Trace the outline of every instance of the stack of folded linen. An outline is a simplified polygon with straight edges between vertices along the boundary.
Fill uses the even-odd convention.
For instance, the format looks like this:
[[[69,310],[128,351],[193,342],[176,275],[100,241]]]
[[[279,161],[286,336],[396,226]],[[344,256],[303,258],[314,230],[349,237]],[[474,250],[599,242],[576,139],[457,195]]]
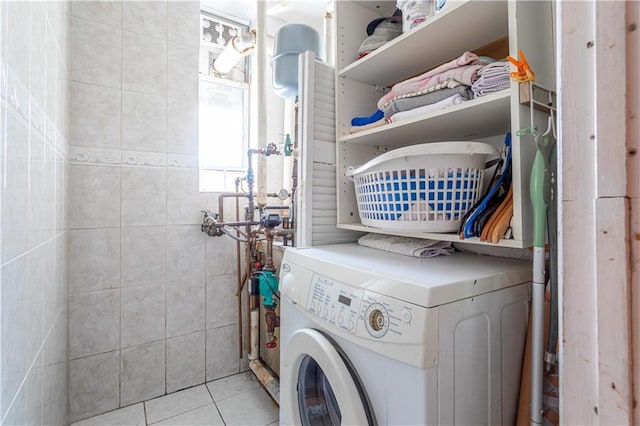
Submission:
[[[510,64],[506,61],[502,61],[498,62],[494,62],[487,65],[478,71],[478,78],[472,85],[472,91],[476,97],[484,96],[492,93],[506,89],[510,87]]]
[[[404,112],[427,106],[432,106],[419,111],[420,115],[438,109],[442,109],[473,98],[473,93],[469,88],[477,80],[477,73],[488,63],[471,52],[466,52],[459,57],[449,62],[439,66],[420,75],[403,81],[393,86],[391,90],[379,100],[378,107],[391,122],[398,121],[397,113]]]

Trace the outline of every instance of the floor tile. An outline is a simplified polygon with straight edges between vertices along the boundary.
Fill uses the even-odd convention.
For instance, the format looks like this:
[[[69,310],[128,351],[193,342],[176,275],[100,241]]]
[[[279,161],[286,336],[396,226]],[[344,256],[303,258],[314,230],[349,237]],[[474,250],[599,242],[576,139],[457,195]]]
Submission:
[[[138,403],[127,407],[116,410],[78,422],[72,424],[71,426],[95,426],[126,425],[145,426],[145,415],[144,408],[142,403]]]
[[[235,396],[220,401],[216,403],[224,421],[227,426],[238,425],[267,425],[279,419],[279,412],[278,407],[264,389],[253,389]]]
[[[225,425],[215,405],[211,404],[179,415],[162,421],[154,425],[169,425],[182,426],[187,425],[194,426]]]
[[[223,400],[252,390],[261,388],[261,386],[255,375],[250,372],[241,373],[206,383],[215,402],[218,402]]]
[[[158,422],[201,407],[213,403],[213,401],[205,385],[202,385],[187,389],[171,394],[147,401],[145,404],[147,416],[147,420],[149,424]]]

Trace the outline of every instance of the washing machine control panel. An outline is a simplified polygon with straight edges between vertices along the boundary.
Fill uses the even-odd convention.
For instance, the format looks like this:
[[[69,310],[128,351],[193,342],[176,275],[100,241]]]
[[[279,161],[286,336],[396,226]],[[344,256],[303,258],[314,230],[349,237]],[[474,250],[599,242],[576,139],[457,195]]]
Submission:
[[[361,309],[363,291],[335,281],[319,274],[314,274],[312,280],[311,286],[308,294],[306,306],[307,311],[319,318],[335,326],[344,331],[354,334],[357,332],[358,320]]]

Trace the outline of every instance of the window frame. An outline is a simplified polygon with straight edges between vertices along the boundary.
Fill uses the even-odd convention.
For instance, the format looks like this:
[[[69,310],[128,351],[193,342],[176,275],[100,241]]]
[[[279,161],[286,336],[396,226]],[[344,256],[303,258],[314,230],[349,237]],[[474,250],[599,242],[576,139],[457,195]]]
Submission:
[[[206,193],[210,193],[229,192],[232,188],[229,175],[234,175],[240,172],[245,172],[247,168],[247,159],[245,154],[249,148],[250,142],[251,116],[250,107],[251,85],[251,61],[247,58],[245,70],[245,81],[241,82],[223,78],[210,74],[202,73],[199,65],[198,74],[199,72],[198,89],[198,104],[200,107],[200,88],[202,84],[218,84],[229,87],[237,88],[242,90],[243,94],[242,107],[243,105],[243,133],[241,150],[242,154],[241,166],[223,166],[208,164],[204,163],[200,154],[201,150],[200,145],[202,142],[200,131],[198,135],[198,144],[199,148],[198,161],[199,192]],[[244,30],[249,31],[249,22],[238,19],[234,19],[224,14],[211,10],[205,8],[201,8],[200,13],[201,21],[204,16],[227,23],[233,26],[241,27]],[[221,172],[225,175],[220,188],[210,183],[208,184],[204,183],[206,172]],[[204,48],[211,51],[211,43],[204,40],[201,33],[200,50]],[[200,126],[200,116],[198,116],[198,126]]]

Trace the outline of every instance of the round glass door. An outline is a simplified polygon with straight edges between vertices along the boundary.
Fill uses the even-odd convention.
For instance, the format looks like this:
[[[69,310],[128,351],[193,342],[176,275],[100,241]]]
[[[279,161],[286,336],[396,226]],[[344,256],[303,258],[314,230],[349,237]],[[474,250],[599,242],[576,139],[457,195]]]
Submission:
[[[340,425],[342,417],[332,388],[326,375],[316,361],[311,357],[306,355],[301,362],[298,377],[298,401],[301,419],[303,426],[321,426]]]
[[[305,328],[294,332],[289,339],[283,354],[280,386],[281,418],[282,424],[311,425],[376,425],[375,417],[365,391],[355,370],[341,350],[319,331]]]

